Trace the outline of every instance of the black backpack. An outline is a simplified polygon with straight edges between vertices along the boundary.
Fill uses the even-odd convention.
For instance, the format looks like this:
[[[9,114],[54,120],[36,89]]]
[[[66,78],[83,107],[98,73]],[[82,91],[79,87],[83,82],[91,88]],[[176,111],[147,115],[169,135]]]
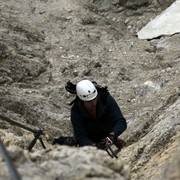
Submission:
[[[98,82],[93,81],[92,83],[94,84],[97,90],[99,95],[100,95],[104,105],[106,106],[106,101],[107,97],[110,93],[109,94],[108,88],[109,87],[105,86],[104,87],[98,84],[96,83]],[[66,90],[72,94],[76,94],[76,89],[76,85],[72,83],[69,81],[68,81],[65,87]],[[76,97],[73,101],[69,103],[69,105],[73,105],[75,103],[79,100],[79,97],[76,95]]]

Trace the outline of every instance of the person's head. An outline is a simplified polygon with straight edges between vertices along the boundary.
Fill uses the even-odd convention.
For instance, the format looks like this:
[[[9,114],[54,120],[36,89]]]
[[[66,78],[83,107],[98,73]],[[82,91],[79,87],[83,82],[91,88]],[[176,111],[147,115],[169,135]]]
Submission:
[[[96,96],[97,98],[98,93],[96,88],[92,82],[88,80],[83,80],[78,83],[77,82],[76,89],[77,95],[79,98],[79,99],[83,101],[85,108],[89,110],[90,111],[94,109],[96,106],[97,100]]]

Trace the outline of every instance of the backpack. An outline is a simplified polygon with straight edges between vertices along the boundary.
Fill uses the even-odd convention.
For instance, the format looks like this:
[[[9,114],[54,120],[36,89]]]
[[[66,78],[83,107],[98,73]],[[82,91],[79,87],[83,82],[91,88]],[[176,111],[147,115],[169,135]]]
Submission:
[[[92,83],[94,84],[97,90],[99,95],[100,95],[102,100],[105,107],[107,107],[106,104],[107,97],[110,93],[109,94],[108,87],[106,86],[102,86],[98,84],[96,83],[98,82],[93,81]],[[76,94],[76,89],[76,85],[72,83],[69,81],[68,81],[65,87],[66,90],[72,94]],[[76,95],[76,97],[73,101],[69,103],[70,106],[77,102],[79,99],[80,98]]]

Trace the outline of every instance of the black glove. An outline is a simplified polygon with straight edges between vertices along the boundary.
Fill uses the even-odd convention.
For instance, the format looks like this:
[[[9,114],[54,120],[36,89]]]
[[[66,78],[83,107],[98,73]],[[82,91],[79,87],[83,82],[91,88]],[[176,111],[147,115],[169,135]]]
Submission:
[[[114,134],[110,134],[108,137],[113,144],[116,140],[117,139]]]
[[[76,85],[72,83],[69,81],[68,81],[65,86],[65,89],[72,94],[76,94]]]
[[[126,142],[124,140],[120,139],[116,140],[118,141],[114,141],[116,142],[114,143],[116,147],[120,150],[126,145]]]
[[[63,136],[59,136],[61,137],[55,138],[54,139],[52,143],[52,145],[57,144],[64,145],[73,146],[77,146],[77,142],[75,141],[74,137],[66,136],[68,137]]]
[[[99,149],[105,149],[106,145],[106,141],[107,140],[103,139],[98,143],[97,142],[96,147]]]

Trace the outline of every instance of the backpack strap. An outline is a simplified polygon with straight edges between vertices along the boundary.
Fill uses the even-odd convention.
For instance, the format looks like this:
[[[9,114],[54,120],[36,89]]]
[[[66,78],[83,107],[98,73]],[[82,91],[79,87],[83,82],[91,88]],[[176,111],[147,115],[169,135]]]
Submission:
[[[107,97],[110,93],[109,94],[108,87],[106,86],[102,87],[101,85],[95,84],[95,86],[98,92],[98,94],[100,94],[102,100],[104,105],[106,106],[107,102]]]
[[[68,104],[70,105],[70,106],[76,103],[77,101],[78,103],[79,98],[76,94],[76,98]]]

